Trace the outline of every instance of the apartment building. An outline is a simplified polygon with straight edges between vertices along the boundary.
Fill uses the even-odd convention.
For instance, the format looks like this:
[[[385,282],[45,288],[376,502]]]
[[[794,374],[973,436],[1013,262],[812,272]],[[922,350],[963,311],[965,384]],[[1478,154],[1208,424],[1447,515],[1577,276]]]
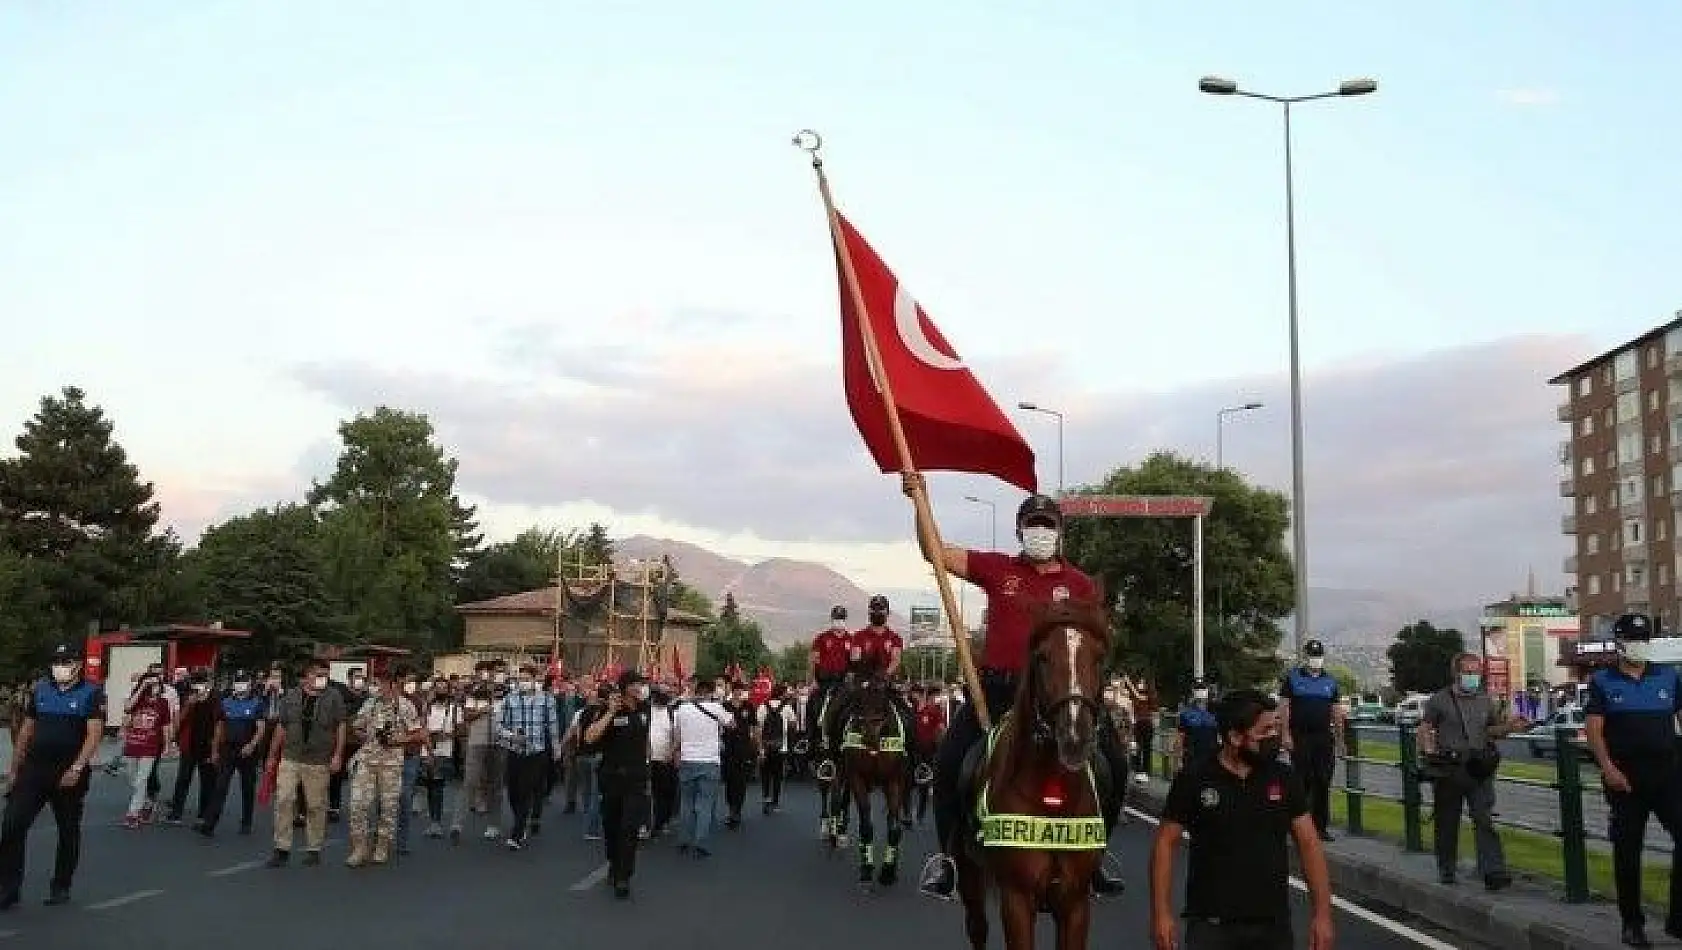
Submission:
[[[1675,319],[1559,375],[1549,382],[1565,388],[1566,397],[1557,408],[1557,419],[1569,427],[1569,436],[1559,445],[1560,495],[1570,501],[1560,527],[1574,540],[1575,554],[1565,559],[1564,572],[1575,577],[1573,592],[1584,639],[1604,638],[1612,621],[1623,612],[1651,613],[1666,630],[1682,625],[1682,607],[1678,598],[1678,535],[1682,533],[1682,310]]]

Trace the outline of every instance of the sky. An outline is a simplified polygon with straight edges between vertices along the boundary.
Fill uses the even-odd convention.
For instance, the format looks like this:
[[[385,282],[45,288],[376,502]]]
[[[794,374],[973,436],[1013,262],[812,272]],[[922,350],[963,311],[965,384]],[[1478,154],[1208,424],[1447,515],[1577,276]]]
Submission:
[[[1410,4],[1405,11],[1331,3],[1174,5],[1112,2],[809,5],[777,3],[180,2],[9,4],[0,9],[0,353],[0,428],[15,432],[44,393],[79,384],[117,420],[118,434],[182,533],[301,493],[332,465],[338,421],[383,403],[428,413],[493,538],[534,523],[585,524],[693,541],[739,557],[811,557],[870,587],[926,587],[903,498],[865,457],[841,397],[834,267],[811,171],[788,141],[796,129],[820,129],[837,199],[1003,406],[1027,399],[1064,411],[1067,482],[1080,485],[1159,448],[1211,457],[1218,408],[1257,399],[1265,407],[1226,424],[1223,461],[1267,486],[1290,484],[1281,111],[1265,102],[1199,94],[1197,77],[1219,73],[1265,94],[1312,94],[1359,75],[1379,80],[1376,95],[1308,103],[1294,112],[1311,584],[1440,594],[1447,604],[1506,594],[1534,567],[1544,587],[1561,584],[1555,373],[1676,313],[1682,133],[1667,77],[1682,33],[1682,6],[1652,3]],[[986,545],[991,500],[1007,518],[1020,493],[982,477],[932,476],[937,515],[952,542]],[[1019,416],[1049,482],[1057,469],[1057,430],[1045,417]]]

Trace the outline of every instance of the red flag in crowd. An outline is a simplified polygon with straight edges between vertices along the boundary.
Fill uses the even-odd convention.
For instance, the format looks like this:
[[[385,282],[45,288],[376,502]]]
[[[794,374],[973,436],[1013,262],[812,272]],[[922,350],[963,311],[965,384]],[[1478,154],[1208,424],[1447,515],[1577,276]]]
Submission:
[[[677,644],[674,643],[672,647],[672,658],[674,678],[678,685],[682,685],[686,680],[682,657]]]
[[[1034,452],[912,296],[849,221],[837,212],[846,252],[852,263],[867,316],[915,468],[991,475],[1032,493],[1037,487]],[[891,474],[902,469],[879,384],[871,369],[852,293],[839,263],[842,249],[837,248],[841,287],[844,384],[851,414],[880,471]]]

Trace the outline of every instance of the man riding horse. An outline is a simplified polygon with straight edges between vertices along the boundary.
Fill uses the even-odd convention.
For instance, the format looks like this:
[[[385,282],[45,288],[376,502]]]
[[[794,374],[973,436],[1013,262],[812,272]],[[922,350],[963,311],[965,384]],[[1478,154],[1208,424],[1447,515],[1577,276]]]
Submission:
[[[1022,554],[974,551],[950,545],[938,552],[923,550],[924,559],[940,558],[948,572],[981,588],[987,595],[987,632],[979,673],[987,707],[995,723],[1012,708],[1019,678],[1028,659],[1028,639],[1034,607],[1065,599],[1089,600],[1096,594],[1094,582],[1061,555],[1063,516],[1056,500],[1038,493],[1025,500],[1017,511],[1016,526]],[[956,868],[950,856],[959,844],[953,840],[966,806],[959,779],[967,753],[984,737],[972,703],[958,705],[937,755],[934,794],[937,835],[943,850],[930,856],[918,888],[925,896],[951,901],[956,883]],[[1128,775],[1126,758],[1113,729],[1102,729],[1099,749],[1107,769],[1102,813],[1107,833],[1112,832],[1119,818]],[[1097,897],[1112,896],[1125,889],[1122,878],[1101,866],[1093,876],[1092,888]],[[921,475],[906,475],[905,490],[911,495]]]
[[[837,749],[844,729],[856,705],[857,694],[856,687],[864,683],[881,684],[891,683],[898,674],[904,641],[887,623],[890,611],[889,600],[879,593],[871,598],[868,605],[869,625],[852,633],[849,655],[848,679],[837,697],[830,702],[832,707],[824,724],[827,749]],[[902,729],[910,720],[910,708],[896,692],[890,698]]]

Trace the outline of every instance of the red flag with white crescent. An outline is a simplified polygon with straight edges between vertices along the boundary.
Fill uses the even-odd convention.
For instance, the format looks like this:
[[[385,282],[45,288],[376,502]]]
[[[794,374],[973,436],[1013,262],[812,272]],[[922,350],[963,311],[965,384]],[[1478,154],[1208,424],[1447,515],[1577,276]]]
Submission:
[[[884,372],[893,394],[913,463],[918,471],[936,470],[991,475],[1031,493],[1037,489],[1034,452],[928,316],[922,307],[847,219],[837,213],[848,256],[852,262]],[[844,386],[851,414],[880,471],[891,474],[902,469],[880,389],[870,364],[853,298],[840,264]]]

